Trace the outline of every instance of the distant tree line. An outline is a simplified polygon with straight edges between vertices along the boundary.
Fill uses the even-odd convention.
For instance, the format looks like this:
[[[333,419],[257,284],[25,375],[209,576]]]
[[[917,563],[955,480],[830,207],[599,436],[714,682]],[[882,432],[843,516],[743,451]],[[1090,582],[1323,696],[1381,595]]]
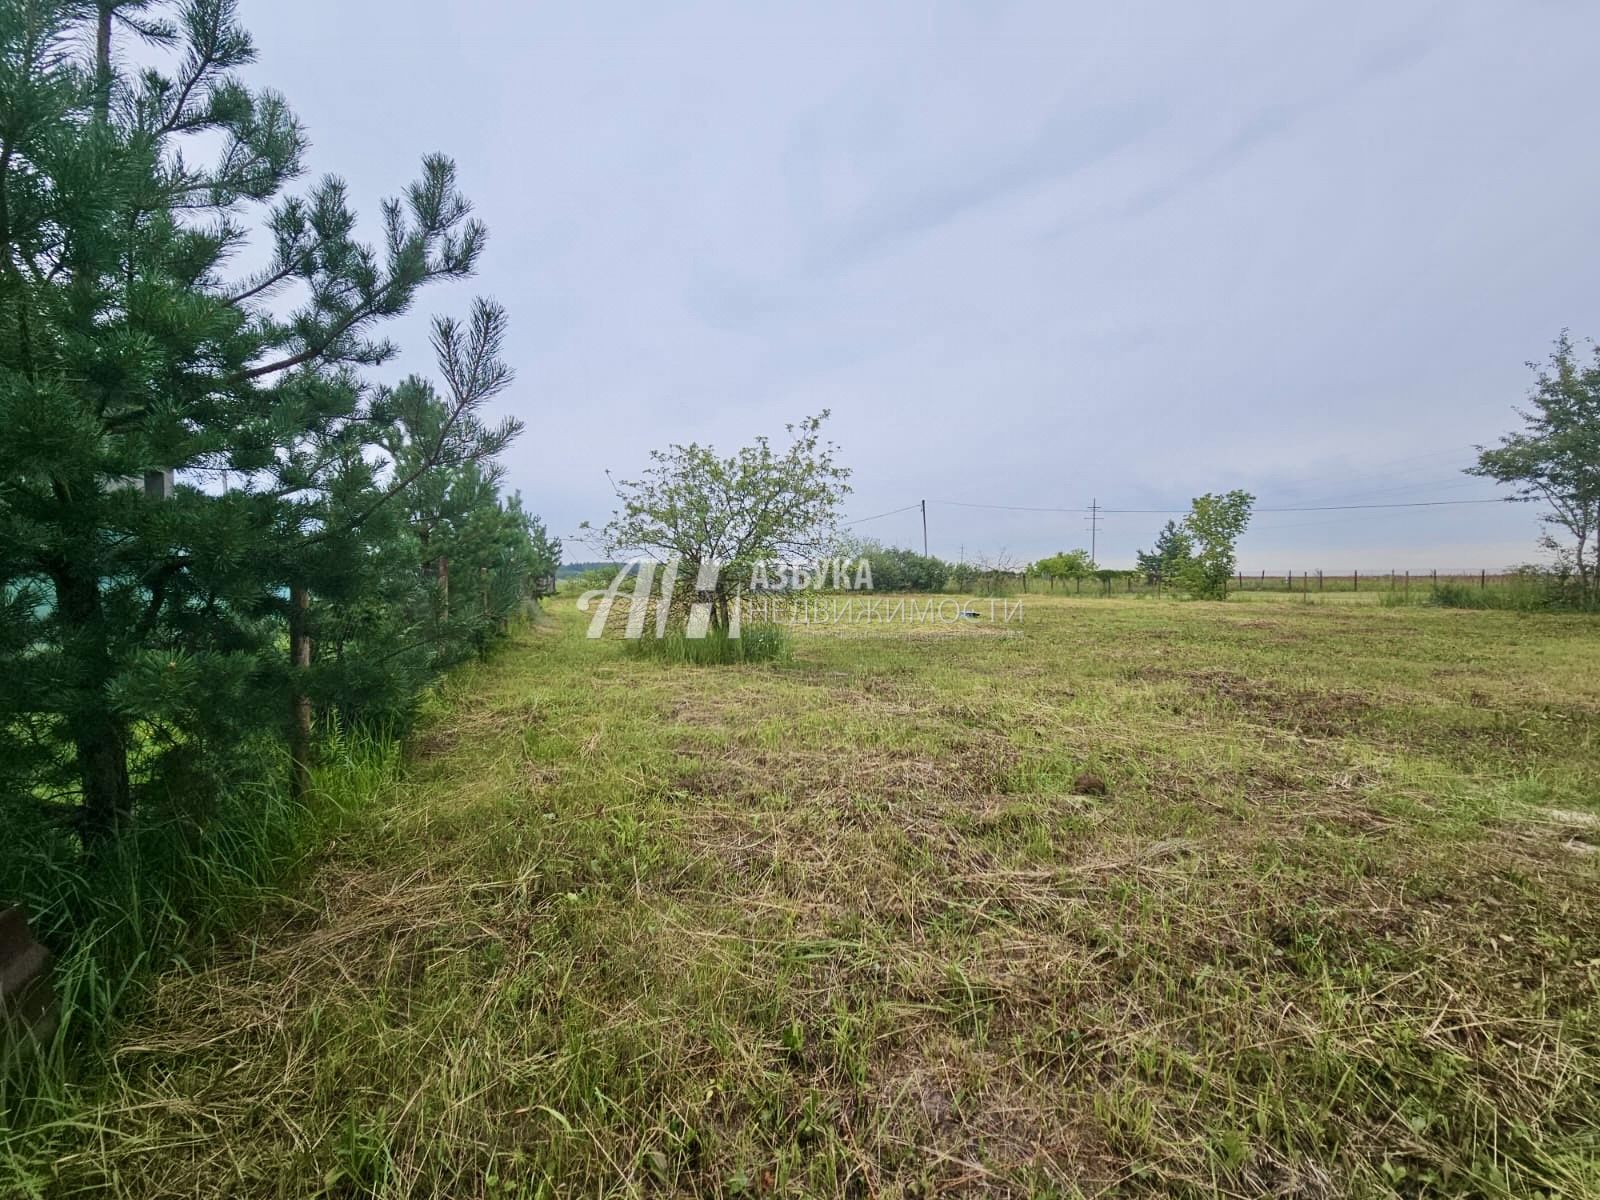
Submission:
[[[560,548],[517,497],[503,493],[497,456],[522,430],[517,420],[486,421],[483,406],[513,383],[501,356],[506,314],[480,299],[464,321],[436,318],[431,332],[438,378],[375,379],[397,349],[381,332],[431,283],[470,276],[486,240],[447,158],[431,156],[400,197],[383,202],[377,244],[360,241],[343,182],[330,176],[293,195],[285,190],[300,173],[307,138],[281,95],[248,87],[237,72],[255,57],[231,0],[196,0],[165,7],[138,0],[8,2],[0,15],[0,641],[0,824],[67,831],[94,847],[145,815],[180,807],[191,815],[289,749],[293,787],[304,791],[322,722],[405,723],[430,677],[490,644],[538,577],[553,574]],[[242,278],[232,267],[251,241],[269,254],[261,270]],[[150,44],[171,73],[129,65]]]
[[[582,561],[561,564],[555,571],[555,577],[559,582],[587,575],[592,572],[606,572],[605,578],[609,578],[609,573],[614,571],[623,564],[613,561]]]

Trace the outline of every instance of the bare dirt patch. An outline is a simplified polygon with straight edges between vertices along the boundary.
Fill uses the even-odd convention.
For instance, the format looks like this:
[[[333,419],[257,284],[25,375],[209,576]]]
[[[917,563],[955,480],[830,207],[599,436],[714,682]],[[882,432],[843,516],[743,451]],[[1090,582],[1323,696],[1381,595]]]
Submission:
[[[1365,696],[1351,691],[1322,691],[1292,688],[1276,683],[1252,679],[1232,671],[1176,671],[1159,667],[1141,667],[1132,672],[1133,679],[1157,683],[1178,683],[1193,696],[1210,701],[1221,701],[1254,719],[1285,730],[1316,737],[1343,737],[1361,729],[1376,706]],[[1193,706],[1180,703],[1172,705],[1172,711],[1185,712]]]

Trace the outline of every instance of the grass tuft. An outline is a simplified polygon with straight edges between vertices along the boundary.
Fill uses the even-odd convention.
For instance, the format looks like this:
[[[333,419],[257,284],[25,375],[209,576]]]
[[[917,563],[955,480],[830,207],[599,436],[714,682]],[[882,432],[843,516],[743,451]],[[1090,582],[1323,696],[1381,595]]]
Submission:
[[[730,636],[726,630],[711,627],[703,638],[689,638],[681,627],[668,630],[665,636],[658,638],[648,636],[626,642],[631,656],[677,664],[698,665],[740,664],[785,661],[791,655],[791,642],[787,631],[780,625],[768,623],[744,624],[738,637]]]

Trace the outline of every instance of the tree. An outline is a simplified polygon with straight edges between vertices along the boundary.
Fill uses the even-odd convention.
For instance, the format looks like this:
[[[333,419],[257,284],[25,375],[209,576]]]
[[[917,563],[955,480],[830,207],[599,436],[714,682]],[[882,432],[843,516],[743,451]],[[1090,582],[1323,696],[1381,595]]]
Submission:
[[[963,589],[977,590],[986,595],[996,595],[1007,594],[1012,581],[1020,578],[1025,580],[1026,565],[1012,557],[1007,549],[1002,547],[997,553],[981,555],[973,567],[973,574]]]
[[[1527,363],[1538,373],[1526,407],[1515,410],[1524,423],[1524,431],[1503,436],[1498,447],[1478,447],[1478,462],[1465,472],[1513,487],[1519,499],[1544,502],[1542,546],[1557,556],[1558,562],[1573,571],[1584,606],[1594,604],[1600,584],[1600,349],[1591,340],[1588,361],[1582,360],[1567,331],[1562,331],[1547,364]]]
[[[1201,599],[1226,599],[1228,583],[1236,569],[1235,542],[1249,524],[1254,496],[1242,490],[1234,490],[1221,495],[1206,494],[1193,499],[1190,513],[1184,520],[1183,531],[1191,540],[1195,551],[1181,569],[1181,581],[1191,595]]]
[[[1169,519],[1158,535],[1152,551],[1138,551],[1136,555],[1137,567],[1149,583],[1154,584],[1179,579],[1193,552],[1193,540],[1185,527]]]
[[[865,559],[869,563],[873,589],[884,592],[937,592],[944,588],[950,574],[950,566],[936,557],[924,555],[903,547],[886,547],[875,540],[844,538],[835,549],[838,555],[849,560]]]
[[[834,443],[823,441],[820,431],[829,411],[788,426],[789,446],[777,452],[765,436],[724,458],[711,447],[693,443],[651,452],[651,465],[638,480],[613,481],[620,506],[597,535],[605,553],[681,559],[680,570],[694,581],[704,564],[719,566],[716,582],[699,598],[712,603],[712,623],[726,629],[737,579],[749,579],[756,563],[784,557],[818,558],[830,543],[850,472],[836,463]]]
[[[419,441],[414,463],[398,465],[385,448],[404,421],[403,390],[374,386],[361,376],[395,353],[378,331],[432,281],[469,276],[485,239],[445,157],[431,156],[403,198],[383,204],[381,247],[360,243],[342,183],[324,179],[301,197],[282,193],[298,172],[305,137],[281,96],[247,88],[235,72],[255,57],[231,0],[186,0],[169,20],[145,16],[149,1],[4,0],[0,5],[0,442],[0,599],[15,622],[0,642],[0,797],[77,797],[84,837],[101,839],[125,825],[138,805],[182,787],[221,786],[263,740],[304,729],[310,699],[356,657],[326,655],[327,612],[342,604],[392,623],[416,605],[418,554],[404,498],[434,471],[496,450],[472,414],[510,378],[496,356],[505,316],[481,303],[468,324],[436,323],[436,347],[448,389],[437,439]],[[122,69],[111,40],[130,35],[173,51],[174,72]],[[226,267],[262,221],[273,261],[251,278],[231,279]]]
[[[1077,579],[1086,578],[1094,572],[1095,566],[1087,551],[1082,549],[1076,549],[1071,552],[1059,552],[1034,564],[1032,571],[1049,579],[1052,589],[1057,579]]]

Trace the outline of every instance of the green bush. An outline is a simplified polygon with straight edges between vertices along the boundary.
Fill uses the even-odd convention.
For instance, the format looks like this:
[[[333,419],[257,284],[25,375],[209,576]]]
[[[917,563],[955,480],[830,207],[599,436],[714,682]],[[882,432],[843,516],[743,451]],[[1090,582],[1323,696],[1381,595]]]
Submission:
[[[922,555],[905,548],[880,546],[868,542],[859,554],[870,562],[873,589],[886,592],[936,592],[942,590],[950,573],[950,565],[935,557]]]

